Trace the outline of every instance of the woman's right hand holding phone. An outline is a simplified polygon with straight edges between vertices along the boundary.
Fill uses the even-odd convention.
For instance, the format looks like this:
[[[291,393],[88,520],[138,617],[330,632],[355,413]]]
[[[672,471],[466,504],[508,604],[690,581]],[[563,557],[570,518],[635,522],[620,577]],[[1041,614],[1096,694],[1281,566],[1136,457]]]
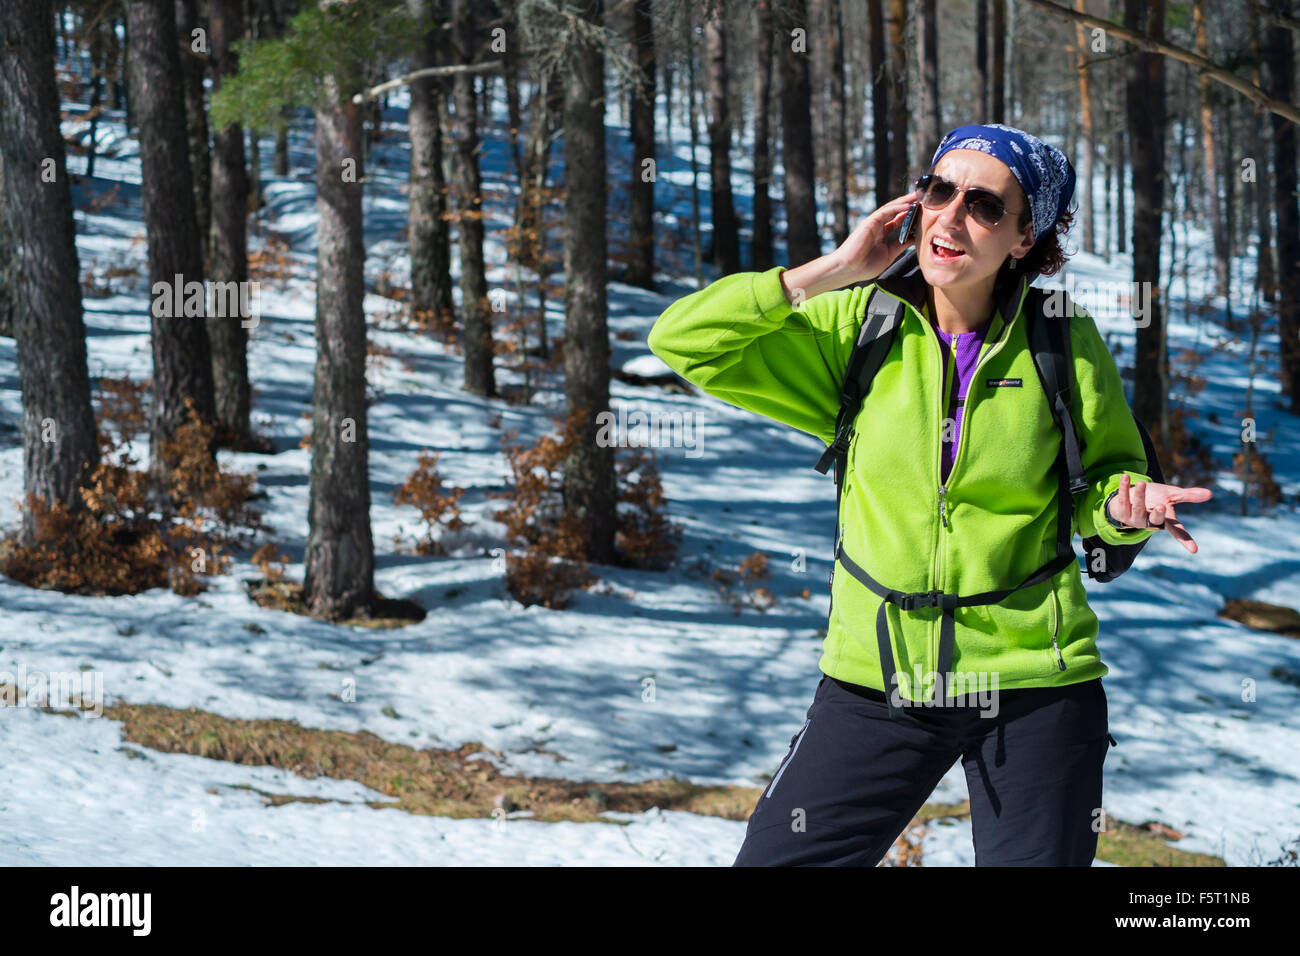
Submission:
[[[883,272],[914,239],[898,241],[897,233],[912,203],[917,201],[916,192],[909,192],[888,202],[860,221],[843,243],[834,251],[781,274],[781,281],[787,297],[797,309],[806,300],[822,293],[873,278]]]

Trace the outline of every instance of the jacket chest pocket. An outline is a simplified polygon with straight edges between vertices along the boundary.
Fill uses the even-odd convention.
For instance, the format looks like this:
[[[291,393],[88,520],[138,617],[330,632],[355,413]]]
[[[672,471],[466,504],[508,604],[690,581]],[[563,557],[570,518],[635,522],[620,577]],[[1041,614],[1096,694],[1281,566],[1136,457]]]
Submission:
[[[967,447],[961,455],[981,474],[995,480],[1022,481],[1031,476],[1046,479],[1053,468],[1060,446],[1060,435],[1030,353],[1026,350],[1002,362],[1003,356],[981,368],[968,387],[961,428],[971,432],[959,439]]]

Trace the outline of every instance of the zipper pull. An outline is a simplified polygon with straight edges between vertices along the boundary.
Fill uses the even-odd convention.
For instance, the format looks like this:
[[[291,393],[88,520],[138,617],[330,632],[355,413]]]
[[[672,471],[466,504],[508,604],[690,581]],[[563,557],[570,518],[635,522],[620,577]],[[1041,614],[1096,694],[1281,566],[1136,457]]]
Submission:
[[[1066,666],[1061,655],[1059,647],[1057,643],[1057,638],[1055,633],[1052,634],[1052,640],[1053,648],[1055,649],[1058,660],[1058,669],[1062,671],[1066,670]]]
[[[938,506],[940,519],[946,529],[950,527],[946,518],[946,487],[942,483],[939,488]]]

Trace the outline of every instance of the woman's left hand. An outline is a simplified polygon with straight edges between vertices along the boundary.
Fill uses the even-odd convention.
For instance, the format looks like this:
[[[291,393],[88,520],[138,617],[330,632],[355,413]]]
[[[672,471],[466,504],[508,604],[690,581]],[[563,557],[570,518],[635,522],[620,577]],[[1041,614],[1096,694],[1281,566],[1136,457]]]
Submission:
[[[1211,489],[1201,487],[1183,488],[1175,485],[1141,481],[1133,485],[1128,474],[1123,472],[1117,494],[1110,501],[1109,512],[1114,519],[1132,527],[1143,528],[1155,526],[1165,528],[1191,553],[1197,553],[1197,545],[1177,517],[1174,507],[1176,503],[1206,501],[1212,497]]]

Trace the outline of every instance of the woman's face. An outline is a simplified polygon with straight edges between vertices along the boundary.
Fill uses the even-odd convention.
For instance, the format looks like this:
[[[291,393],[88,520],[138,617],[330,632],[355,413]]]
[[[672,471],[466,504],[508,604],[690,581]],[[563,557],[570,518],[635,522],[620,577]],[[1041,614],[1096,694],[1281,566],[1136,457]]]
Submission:
[[[1022,231],[1018,225],[1020,215],[1027,205],[1024,192],[1008,167],[994,156],[977,150],[958,148],[945,153],[937,163],[934,173],[962,187],[974,186],[986,189],[1002,199],[1007,210],[995,227],[984,227],[970,216],[963,201],[964,194],[956,194],[944,208],[933,210],[922,205],[918,239],[918,259],[923,275],[930,286],[950,289],[971,284],[981,284],[995,274],[1011,254],[1021,257],[1033,246],[1033,222]],[[935,238],[941,238],[962,250],[961,254],[950,256],[943,250],[935,250]]]

